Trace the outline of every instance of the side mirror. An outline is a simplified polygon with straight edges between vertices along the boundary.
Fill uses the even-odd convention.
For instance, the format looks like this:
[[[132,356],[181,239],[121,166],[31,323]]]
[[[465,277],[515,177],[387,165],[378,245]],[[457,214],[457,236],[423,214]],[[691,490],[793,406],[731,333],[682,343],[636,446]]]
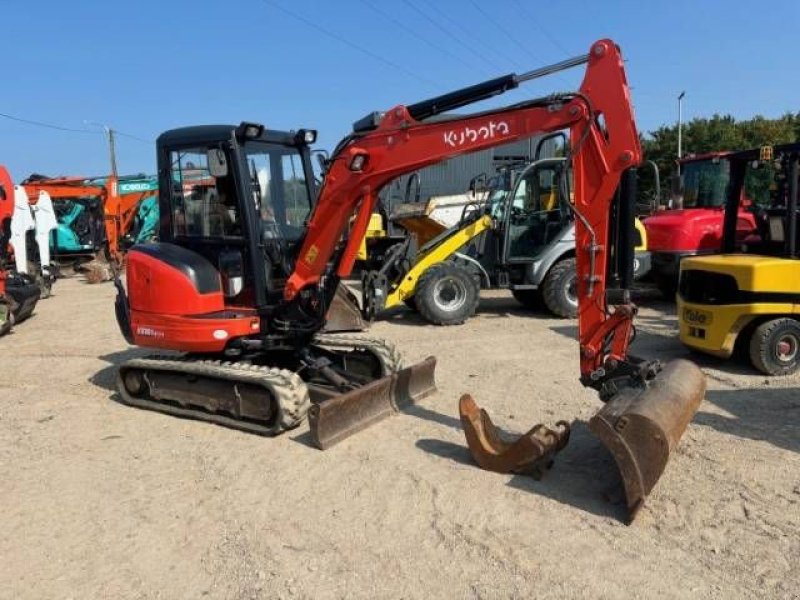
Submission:
[[[228,166],[226,157],[224,151],[219,148],[209,148],[206,153],[209,172],[214,178],[224,177],[228,175]]]
[[[329,167],[329,157],[327,151],[323,149],[319,149],[317,150],[313,150],[312,153],[315,157],[322,176],[324,177]]]
[[[682,208],[683,200],[684,188],[682,179],[679,175],[675,174],[670,177],[670,200],[671,208],[676,209]]]

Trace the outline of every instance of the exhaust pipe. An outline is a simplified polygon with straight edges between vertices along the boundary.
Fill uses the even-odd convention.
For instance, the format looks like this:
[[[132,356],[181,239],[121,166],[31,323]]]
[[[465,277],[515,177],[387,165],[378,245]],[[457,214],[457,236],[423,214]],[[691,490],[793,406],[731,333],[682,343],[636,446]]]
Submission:
[[[628,511],[628,525],[632,522],[645,500],[665,470],[670,454],[674,450],[705,395],[706,383],[703,373],[695,364],[685,360],[671,361],[645,388],[625,388],[603,406],[589,422],[589,428],[612,454],[618,467],[624,487]]]

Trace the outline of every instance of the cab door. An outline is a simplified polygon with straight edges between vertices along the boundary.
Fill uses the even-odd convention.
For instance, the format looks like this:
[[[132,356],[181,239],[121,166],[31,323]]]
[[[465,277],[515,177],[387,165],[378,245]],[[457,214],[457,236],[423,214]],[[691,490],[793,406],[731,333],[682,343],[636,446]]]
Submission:
[[[566,163],[564,158],[551,158],[537,161],[528,166],[518,177],[512,192],[508,195],[503,215],[505,236],[504,245],[504,263],[526,263],[535,261],[550,244],[559,239],[572,220],[572,212],[569,206],[570,190],[569,177],[562,177],[562,171]]]

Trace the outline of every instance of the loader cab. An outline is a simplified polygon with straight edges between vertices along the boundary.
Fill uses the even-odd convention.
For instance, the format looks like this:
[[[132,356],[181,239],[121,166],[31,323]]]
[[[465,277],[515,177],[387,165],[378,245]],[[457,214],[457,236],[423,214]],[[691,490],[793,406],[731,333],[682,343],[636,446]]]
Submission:
[[[159,137],[157,143],[159,174],[160,252],[197,280],[213,280],[218,273],[226,305],[255,307],[259,311],[267,310],[278,302],[282,295],[283,285],[292,268],[292,258],[304,232],[304,225],[313,207],[316,191],[308,146],[316,140],[315,131],[283,132],[271,131],[258,124],[243,123],[239,126],[205,126],[184,128],[166,132]]]
[[[562,237],[572,220],[569,204],[571,197],[569,175],[564,176],[563,171],[566,163],[563,158],[551,158],[537,161],[531,164],[519,174],[510,193],[506,195],[500,220],[503,233],[503,262],[509,265],[527,263],[537,260],[545,249]]]

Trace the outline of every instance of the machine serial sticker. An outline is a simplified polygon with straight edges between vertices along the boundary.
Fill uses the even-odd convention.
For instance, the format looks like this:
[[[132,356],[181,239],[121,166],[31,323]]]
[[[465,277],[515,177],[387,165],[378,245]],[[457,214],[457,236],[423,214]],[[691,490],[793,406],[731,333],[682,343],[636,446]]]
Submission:
[[[304,261],[309,265],[313,265],[316,260],[319,253],[319,249],[314,245],[312,245],[307,252]]]
[[[459,129],[455,129],[447,131],[443,134],[444,142],[447,145],[454,148],[478,141],[483,141],[506,136],[510,134],[510,127],[506,121],[502,121],[496,122],[492,120],[482,126],[474,128],[467,126]]]
[[[159,330],[148,327],[142,326],[137,326],[136,331],[137,335],[148,337],[160,338],[164,338],[165,336],[164,332]]]
[[[712,321],[712,313],[708,311],[685,307],[683,311],[683,319],[688,323],[695,325],[708,326]]]

